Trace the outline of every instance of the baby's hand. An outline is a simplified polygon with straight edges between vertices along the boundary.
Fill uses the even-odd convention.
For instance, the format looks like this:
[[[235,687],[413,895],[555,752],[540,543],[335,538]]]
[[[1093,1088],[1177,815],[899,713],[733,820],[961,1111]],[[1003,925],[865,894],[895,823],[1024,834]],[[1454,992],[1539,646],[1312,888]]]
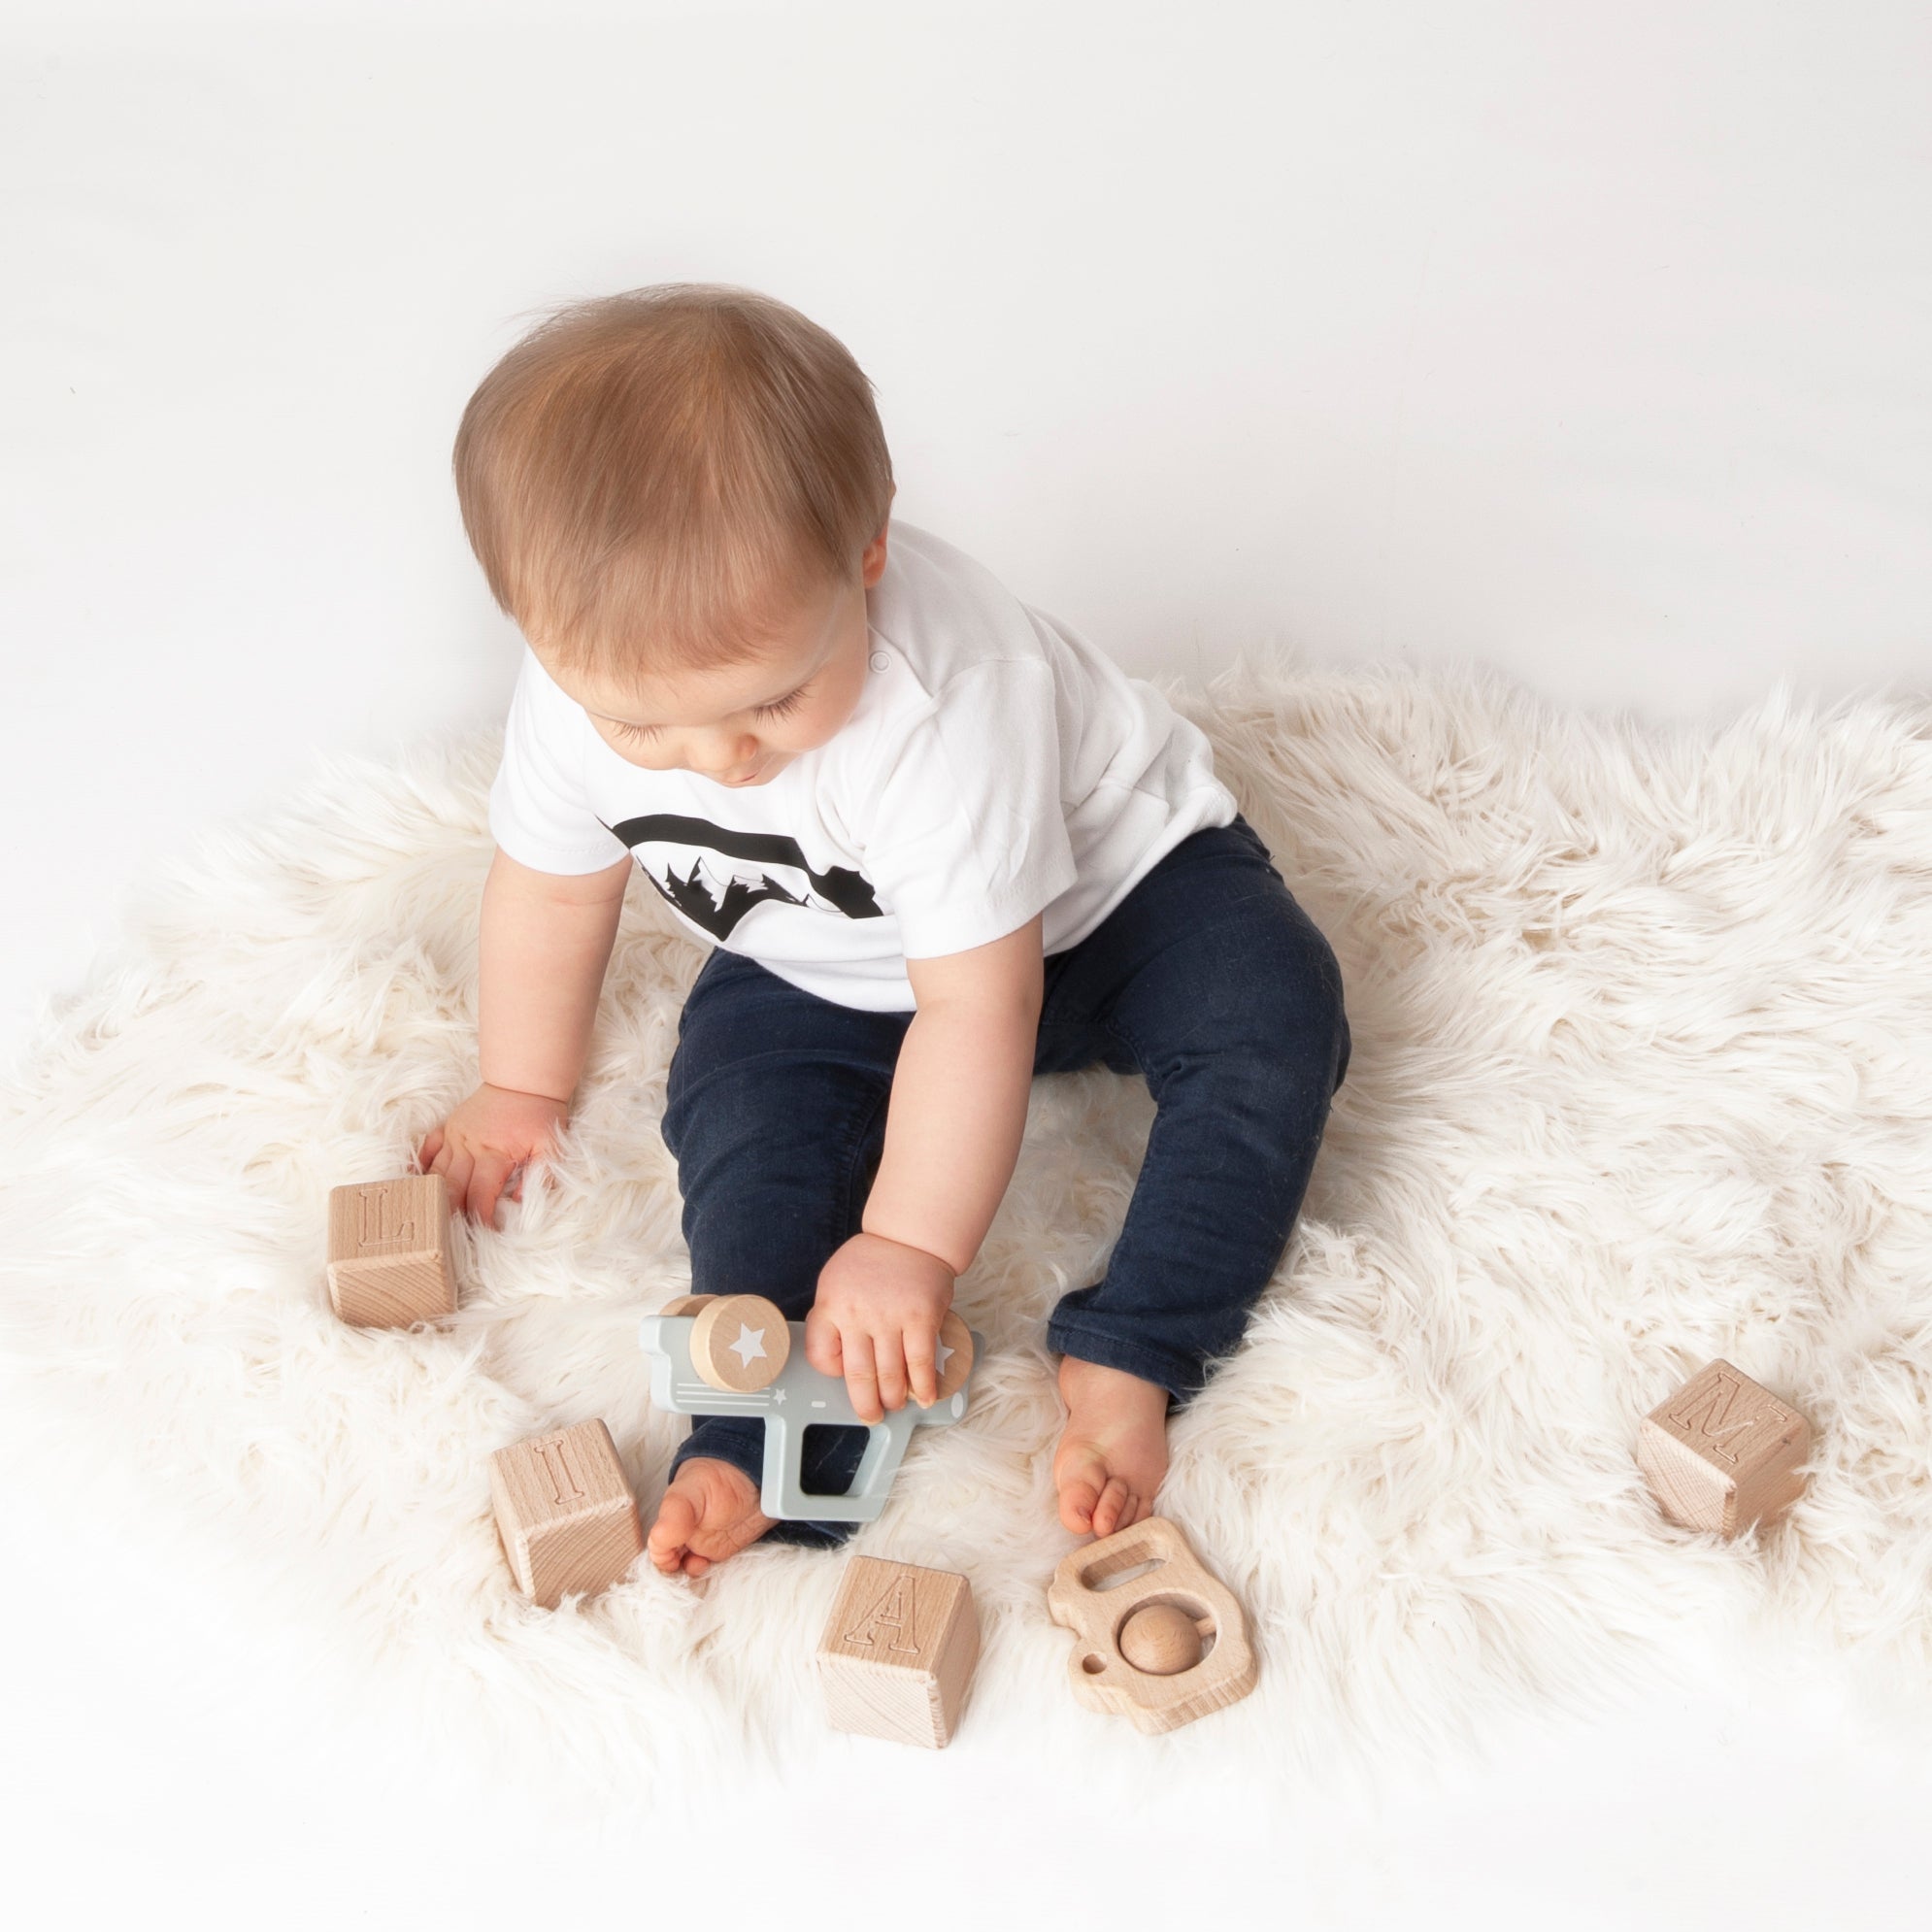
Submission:
[[[884,1409],[902,1409],[910,1393],[923,1408],[937,1400],[936,1354],[940,1324],[952,1300],[955,1275],[944,1261],[922,1249],[862,1231],[844,1244],[820,1271],[815,1303],[805,1320],[806,1360],[823,1375],[844,1377],[853,1412],[866,1422],[882,1421]]]
[[[451,1214],[469,1214],[482,1224],[493,1226],[499,1195],[521,1199],[521,1180],[512,1181],[532,1162],[555,1158],[554,1132],[570,1118],[567,1102],[494,1086],[484,1083],[426,1135],[416,1153],[416,1171],[444,1173]]]

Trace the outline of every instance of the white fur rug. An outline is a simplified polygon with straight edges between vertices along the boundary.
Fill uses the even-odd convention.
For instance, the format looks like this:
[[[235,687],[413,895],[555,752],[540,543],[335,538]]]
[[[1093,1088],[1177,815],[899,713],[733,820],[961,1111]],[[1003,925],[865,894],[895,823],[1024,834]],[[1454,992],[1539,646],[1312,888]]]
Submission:
[[[986,1639],[957,1751],[1016,1754],[1085,1779],[1238,1772],[1290,1786],[1428,1759],[1521,1706],[1582,1706],[1681,1669],[1691,1642],[1737,1626],[1877,1664],[1911,1699],[1932,1679],[1932,702],[1873,697],[1823,712],[1781,688],[1735,722],[1671,729],[1561,713],[1488,673],[1344,676],[1242,664],[1206,692],[1176,691],[1344,966],[1354,1050],[1295,1239],[1241,1353],[1177,1424],[1162,1507],[1247,1605],[1262,1679],[1246,1703],[1159,1740],[1074,1706],[1043,1588],[1064,1550],[1048,1474],[1060,1413],[1041,1334],[1053,1297],[1093,1278],[1119,1225],[1151,1113],[1143,1085],[1100,1071],[1038,1083],[1018,1175],[959,1301],[991,1343],[968,1420],[914,1447],[885,1516],[849,1548],[968,1573]],[[680,1002],[703,956],[646,890],[632,891],[565,1159],[497,1233],[456,1228],[465,1306],[441,1334],[360,1333],[333,1319],[322,1276],[328,1188],[402,1171],[414,1140],[475,1082],[475,928],[494,736],[424,744],[397,768],[336,760],[273,822],[226,827],[139,894],[121,942],[48,1011],[0,1116],[0,1268],[17,1449],[111,1522],[157,1515],[277,1613],[299,1617],[375,1696],[408,1699],[446,1764],[511,1753],[569,1790],[636,1803],[661,1779],[797,1767],[821,1734],[810,1659],[845,1557],[767,1546],[723,1565],[701,1592],[650,1572],[583,1606],[546,1614],[516,1596],[490,1524],[487,1454],[526,1433],[603,1416],[650,1515],[683,1420],[650,1411],[636,1317],[685,1286],[674,1165],[656,1131]],[[1722,1354],[1808,1412],[1819,1433],[1812,1493],[1783,1526],[1729,1548],[1669,1527],[1649,1506],[1629,1452],[1637,1418],[1711,1354]]]

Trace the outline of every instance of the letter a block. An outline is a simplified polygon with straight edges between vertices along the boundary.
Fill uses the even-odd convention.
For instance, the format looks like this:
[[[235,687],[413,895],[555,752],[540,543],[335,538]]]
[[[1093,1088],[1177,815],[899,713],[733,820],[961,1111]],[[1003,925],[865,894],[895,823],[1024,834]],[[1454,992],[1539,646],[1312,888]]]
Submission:
[[[1720,1358],[1713,1361],[1642,1421],[1637,1448],[1638,1460],[1664,1514],[1684,1526],[1732,1538],[1755,1522],[1771,1522],[1803,1493],[1806,1479],[1798,1472],[1811,1450],[1811,1428],[1805,1417]]]
[[[636,1505],[606,1423],[596,1420],[530,1439],[495,1452],[491,1460],[491,1489],[497,1526],[507,1559],[520,1590],[546,1608],[555,1608],[565,1594],[594,1594],[624,1578],[646,1546]]]
[[[450,1257],[450,1211],[445,1177],[433,1173],[334,1187],[329,1196],[327,1276],[332,1306],[340,1319],[355,1325],[404,1327],[454,1312],[457,1305],[454,1272]]]
[[[946,1747],[954,1732],[980,1651],[980,1628],[968,1580],[962,1575],[856,1555],[848,1567],[816,1654],[828,1721],[836,1729],[937,1749]]]

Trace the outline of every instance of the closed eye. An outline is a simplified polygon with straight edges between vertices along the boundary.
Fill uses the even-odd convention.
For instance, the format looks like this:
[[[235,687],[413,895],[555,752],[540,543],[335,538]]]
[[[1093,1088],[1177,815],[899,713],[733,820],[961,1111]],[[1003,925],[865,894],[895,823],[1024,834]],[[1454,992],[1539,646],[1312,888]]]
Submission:
[[[807,686],[802,686],[786,696],[771,704],[756,708],[753,715],[760,717],[783,717],[795,711],[802,700]],[[608,720],[616,731],[627,738],[643,740],[658,735],[661,726],[641,726],[618,720]]]

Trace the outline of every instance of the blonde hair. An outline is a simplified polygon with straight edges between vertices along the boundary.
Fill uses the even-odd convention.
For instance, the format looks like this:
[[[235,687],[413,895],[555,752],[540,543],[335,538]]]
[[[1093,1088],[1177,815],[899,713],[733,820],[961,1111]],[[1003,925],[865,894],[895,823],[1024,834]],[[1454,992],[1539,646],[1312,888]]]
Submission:
[[[719,283],[671,283],[572,304],[551,312],[497,363],[469,399],[455,440],[452,464],[464,526],[495,599],[551,668],[579,671],[620,683],[641,674],[757,660],[802,605],[854,575],[866,545],[884,527],[895,483],[870,383],[842,342],[790,307],[753,290]]]

